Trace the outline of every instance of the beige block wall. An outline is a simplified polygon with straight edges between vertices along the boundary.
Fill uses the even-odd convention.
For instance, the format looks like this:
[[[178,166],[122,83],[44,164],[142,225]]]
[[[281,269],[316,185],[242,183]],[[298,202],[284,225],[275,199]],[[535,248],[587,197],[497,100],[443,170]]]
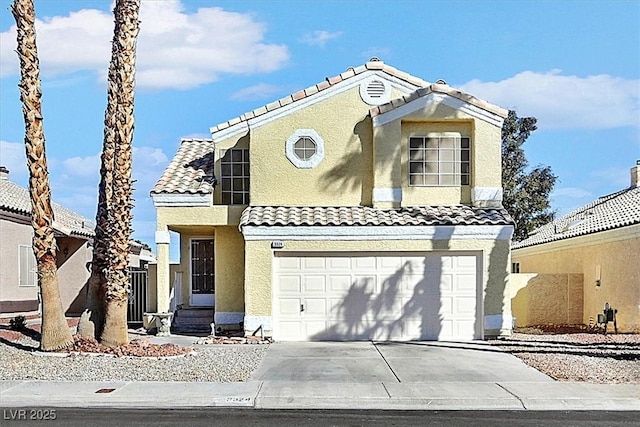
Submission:
[[[509,257],[509,242],[488,240],[429,240],[423,241],[408,240],[400,241],[284,241],[286,251],[293,252],[391,252],[464,251],[482,252],[481,260],[484,315],[511,315],[511,300],[506,291],[507,277],[507,268]],[[272,296],[273,264],[274,251],[270,247],[270,241],[246,241],[245,314],[252,316],[272,316]],[[486,334],[499,334],[505,331],[487,329]]]
[[[618,309],[617,320],[621,331],[640,331],[640,247],[640,225],[614,230],[533,247],[513,250],[513,262],[519,262],[521,273],[568,273],[582,274],[584,278],[584,310],[582,322],[586,324],[597,319],[597,314],[602,313],[604,304],[608,302],[612,307]],[[600,286],[595,285],[599,274]]]
[[[62,305],[66,314],[72,316],[81,314],[84,308],[85,300],[85,286],[90,274],[86,264],[91,261],[91,251],[86,240],[70,237],[57,238],[58,252],[57,260],[58,270],[58,280]],[[31,225],[1,220],[0,225],[0,249],[2,256],[0,268],[0,297],[5,301],[38,300],[39,288],[37,284],[31,287],[19,287],[19,274],[18,245],[31,246],[33,233]]]
[[[581,324],[583,317],[583,303],[582,274],[511,274],[509,278],[509,293],[513,299],[511,303],[513,315],[516,319],[515,323],[517,327],[552,324],[560,325],[567,324]]]
[[[4,220],[0,220],[0,252],[1,256],[0,275],[0,298],[4,301],[15,301],[38,300],[38,286],[28,287],[19,287],[19,245],[26,245],[31,246],[31,241],[33,234],[31,225],[25,224],[18,224]]]
[[[244,269],[245,265],[244,240],[237,227],[233,226],[219,227],[215,229],[215,254],[216,258],[215,271],[215,286],[216,292],[215,296],[216,300],[215,308],[217,312],[244,312]]]

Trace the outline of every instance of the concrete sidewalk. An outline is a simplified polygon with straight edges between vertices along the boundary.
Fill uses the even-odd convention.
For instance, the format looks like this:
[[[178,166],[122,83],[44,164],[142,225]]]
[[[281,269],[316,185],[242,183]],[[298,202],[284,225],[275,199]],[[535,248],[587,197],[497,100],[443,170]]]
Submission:
[[[4,408],[31,407],[74,407],[147,408],[238,407],[269,409],[351,409],[452,410],[640,410],[640,386],[624,384],[603,385],[582,383],[538,382],[473,383],[447,382],[421,383],[286,381],[251,381],[243,383],[105,382],[11,381],[0,381],[0,406]]]
[[[598,384],[558,382],[523,363],[518,359],[484,342],[459,343],[441,342],[379,343],[367,342],[333,343],[271,343],[261,364],[248,381],[243,383],[181,382],[114,382],[0,381],[0,408],[34,407],[186,408],[193,407],[240,407],[266,409],[376,409],[399,410],[640,410],[640,384]],[[194,337],[154,337],[152,341],[172,342],[184,345],[193,344]]]

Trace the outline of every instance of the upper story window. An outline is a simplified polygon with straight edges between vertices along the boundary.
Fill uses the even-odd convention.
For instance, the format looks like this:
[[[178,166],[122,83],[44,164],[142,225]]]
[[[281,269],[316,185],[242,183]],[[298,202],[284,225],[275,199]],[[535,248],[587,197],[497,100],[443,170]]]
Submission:
[[[249,162],[249,149],[228,149],[221,159],[221,182],[222,204],[231,205],[249,205],[249,185],[250,181]]]
[[[409,138],[409,186],[451,186],[470,185],[470,137],[443,135],[434,136],[413,136]]]
[[[324,141],[318,133],[312,129],[298,129],[287,139],[285,149],[287,158],[297,167],[303,169],[308,169],[316,167],[320,163],[324,157]]]

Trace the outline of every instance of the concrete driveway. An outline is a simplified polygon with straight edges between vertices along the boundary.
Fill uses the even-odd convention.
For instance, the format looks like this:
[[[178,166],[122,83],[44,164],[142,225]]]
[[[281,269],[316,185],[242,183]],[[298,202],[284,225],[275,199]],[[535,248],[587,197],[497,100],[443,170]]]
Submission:
[[[372,382],[389,384],[396,383],[464,382],[471,383],[525,382],[554,382],[551,378],[528,366],[512,355],[507,354],[484,342],[457,343],[439,342],[386,342],[382,343],[368,342],[280,342],[271,344],[259,368],[252,374],[251,381],[308,381],[364,383]]]

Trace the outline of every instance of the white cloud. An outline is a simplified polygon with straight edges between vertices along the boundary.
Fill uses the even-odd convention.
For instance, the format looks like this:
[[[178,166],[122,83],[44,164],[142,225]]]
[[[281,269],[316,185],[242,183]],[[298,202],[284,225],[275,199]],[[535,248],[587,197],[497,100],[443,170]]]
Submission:
[[[74,178],[81,178],[94,177],[100,173],[100,155],[94,155],[96,156],[78,157],[74,157],[63,160],[62,165],[64,169],[64,175]]]
[[[627,126],[638,126],[640,114],[640,80],[632,80],[603,74],[584,77],[562,75],[560,70],[552,70],[545,73],[526,71],[499,82],[485,82],[478,80],[473,80],[461,86],[464,91],[503,107],[516,110],[519,116],[533,116],[537,118],[540,129],[604,129]]]
[[[174,88],[188,89],[217,80],[221,74],[228,73],[246,74],[275,71],[289,60],[289,51],[285,45],[263,42],[267,27],[248,14],[226,11],[220,8],[201,8],[193,13],[185,13],[180,0],[142,1],[140,16],[141,21],[137,52],[137,86],[158,89]],[[113,16],[109,13],[92,9],[85,9],[65,15],[38,20],[36,24],[39,57],[43,76],[56,76],[79,71],[89,71],[97,73],[101,81],[105,81],[110,55],[113,32]],[[0,77],[18,74],[17,56],[14,51],[16,44],[15,25],[0,35]]]
[[[27,177],[28,171],[26,162],[25,145],[22,143],[17,143],[1,140],[0,141],[0,165],[6,167],[10,173],[10,179],[15,182],[17,178],[22,178]]]
[[[328,41],[341,37],[343,33],[338,31],[337,32],[333,32],[322,30],[317,30],[306,34],[299,40],[303,43],[312,46],[317,46],[324,47]]]
[[[276,94],[282,90],[277,86],[264,83],[260,83],[240,90],[231,95],[231,99],[244,101],[248,101],[264,99],[271,98]]]
[[[565,187],[563,188],[559,188],[554,190],[551,195],[552,198],[564,197],[579,199],[587,197],[592,197],[592,193],[589,191],[581,188],[575,187]]]

